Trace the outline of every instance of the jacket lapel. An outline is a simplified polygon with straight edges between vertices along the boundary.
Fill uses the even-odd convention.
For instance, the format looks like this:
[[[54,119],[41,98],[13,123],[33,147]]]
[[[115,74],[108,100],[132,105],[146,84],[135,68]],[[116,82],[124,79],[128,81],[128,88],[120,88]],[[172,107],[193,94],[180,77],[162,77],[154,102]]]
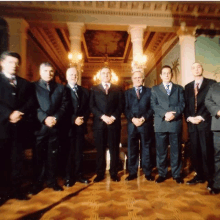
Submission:
[[[140,94],[140,101],[141,99],[145,93],[146,91],[146,87],[142,86],[142,92]]]
[[[172,86],[170,96],[174,93],[177,87],[176,84],[172,83]],[[165,89],[165,91],[166,91],[166,90]]]
[[[198,96],[202,91],[207,85],[207,79],[205,78],[203,78],[203,81],[200,88],[198,92]]]
[[[105,92],[105,91],[102,85],[102,83],[98,85],[98,87],[104,94]],[[112,85],[111,84],[111,86],[112,86]],[[110,86],[110,88],[111,88],[111,87]]]
[[[164,94],[168,96],[163,84],[162,82],[159,86],[159,88]]]

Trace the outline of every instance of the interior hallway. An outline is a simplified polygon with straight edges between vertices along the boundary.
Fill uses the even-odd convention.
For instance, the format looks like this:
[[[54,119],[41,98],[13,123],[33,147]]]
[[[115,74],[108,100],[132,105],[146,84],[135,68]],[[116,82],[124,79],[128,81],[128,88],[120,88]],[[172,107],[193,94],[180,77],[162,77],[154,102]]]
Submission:
[[[167,219],[172,220],[220,220],[220,195],[210,195],[206,187],[207,183],[190,186],[183,184],[179,185],[171,178],[160,184],[153,182],[148,182],[140,169],[138,179],[129,182],[125,181],[127,175],[124,171],[120,171],[121,181],[117,183],[110,181],[110,177],[107,173],[105,180],[98,183],[91,183],[88,185],[77,183],[71,188],[65,188],[63,192],[57,192],[47,188],[38,194],[34,196],[28,201],[21,201],[13,199],[9,200],[0,207],[0,220],[13,220],[17,219],[28,220],[36,220],[40,219],[45,220],[85,220],[111,219],[124,220],[139,220],[143,219],[156,220],[163,220]],[[193,172],[185,178],[185,182],[193,177]],[[95,179],[93,173],[86,176]],[[60,180],[61,186],[64,182]],[[154,175],[156,175],[156,170],[154,170]]]

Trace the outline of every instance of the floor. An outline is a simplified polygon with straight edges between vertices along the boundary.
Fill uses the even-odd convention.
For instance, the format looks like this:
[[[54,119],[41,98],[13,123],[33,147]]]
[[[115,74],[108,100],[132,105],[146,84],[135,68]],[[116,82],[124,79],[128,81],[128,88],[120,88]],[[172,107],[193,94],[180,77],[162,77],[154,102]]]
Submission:
[[[45,220],[85,220],[108,220],[112,219],[123,220],[167,220],[220,220],[220,195],[210,195],[206,187],[206,183],[193,186],[189,186],[185,184],[176,184],[172,178],[167,179],[164,183],[158,184],[154,182],[148,182],[140,169],[138,179],[127,182],[125,179],[127,175],[124,171],[120,171],[121,181],[116,183],[111,181],[108,173],[102,182],[96,183],[91,183],[87,185],[81,183],[77,183],[71,188],[65,188],[63,192],[57,192],[47,188],[38,194],[31,197],[29,201],[20,201],[13,199],[6,201],[0,208],[0,220],[12,220],[16,219],[25,220],[36,220],[40,219]],[[186,181],[193,177],[193,172],[184,179]],[[92,175],[91,180],[96,176]],[[59,184],[63,184],[62,179]]]

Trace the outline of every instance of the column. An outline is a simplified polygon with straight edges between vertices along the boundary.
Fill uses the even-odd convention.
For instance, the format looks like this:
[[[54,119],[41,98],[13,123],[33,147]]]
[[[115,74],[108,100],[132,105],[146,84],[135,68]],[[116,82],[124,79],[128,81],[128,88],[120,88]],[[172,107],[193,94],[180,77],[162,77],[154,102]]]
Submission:
[[[85,27],[84,23],[74,22],[68,22],[67,25],[69,30],[69,34],[71,45],[70,52],[72,55],[72,60],[73,64],[77,65],[77,68],[79,72],[79,77],[78,84],[81,85],[82,66],[82,54],[81,47],[82,35],[85,31]]]
[[[142,60],[143,56],[143,40],[144,30],[145,30],[147,26],[145,25],[130,25],[128,31],[131,35],[131,39],[133,47],[133,61],[136,62],[140,62]],[[136,66],[132,66],[132,70],[134,71],[137,67]]]
[[[24,78],[26,78],[27,72],[26,62],[27,56],[27,30],[29,26],[29,24],[24,19],[20,18],[3,18],[7,21],[8,27],[8,34],[9,38],[8,45],[9,45],[8,50],[19,53],[21,57],[21,64],[20,69],[18,75]]]
[[[178,33],[179,37],[180,49],[180,53],[181,71],[181,85],[184,86],[188,83],[194,80],[194,78],[191,72],[191,67],[192,65],[195,61],[195,43],[196,39],[194,35],[194,31],[195,29],[188,30],[190,29],[188,29],[184,31],[182,30],[181,29]]]

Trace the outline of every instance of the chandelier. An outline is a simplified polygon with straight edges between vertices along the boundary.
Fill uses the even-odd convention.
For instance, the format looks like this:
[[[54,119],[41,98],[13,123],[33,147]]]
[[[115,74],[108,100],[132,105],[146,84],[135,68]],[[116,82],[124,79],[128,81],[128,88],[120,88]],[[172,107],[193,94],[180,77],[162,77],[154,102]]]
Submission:
[[[134,58],[131,64],[132,70],[132,72],[139,71],[144,72],[145,67],[146,69],[147,56],[145,55],[136,54],[138,55],[134,56]]]
[[[82,53],[76,52],[72,52],[71,54],[71,51],[68,55],[69,63],[69,67],[73,67],[73,66],[77,67],[78,70],[81,71],[84,63]]]

